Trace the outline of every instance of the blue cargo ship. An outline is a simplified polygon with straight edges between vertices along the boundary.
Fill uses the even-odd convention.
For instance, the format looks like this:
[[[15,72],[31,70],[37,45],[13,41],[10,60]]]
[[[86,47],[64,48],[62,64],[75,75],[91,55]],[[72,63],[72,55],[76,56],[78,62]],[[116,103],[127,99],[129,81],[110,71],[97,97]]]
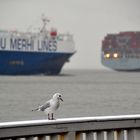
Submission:
[[[61,70],[66,62],[69,62],[70,57],[75,53],[75,44],[73,38],[73,37],[70,33],[64,34],[58,33],[56,29],[53,28],[49,30],[46,29],[46,25],[48,21],[48,19],[44,17],[43,19],[42,17],[43,25],[42,29],[38,32],[24,32],[1,30],[0,33],[0,74],[3,75],[27,75],[38,74],[55,75],[60,74]]]

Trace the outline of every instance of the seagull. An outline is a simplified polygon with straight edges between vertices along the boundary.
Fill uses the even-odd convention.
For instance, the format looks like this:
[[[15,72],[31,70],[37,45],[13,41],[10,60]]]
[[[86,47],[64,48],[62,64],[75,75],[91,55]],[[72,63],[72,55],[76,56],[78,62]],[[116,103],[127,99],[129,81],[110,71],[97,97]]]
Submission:
[[[60,93],[55,93],[52,98],[53,99],[51,99],[43,104],[43,105],[40,106],[35,109],[31,110],[34,111],[43,111],[46,115],[47,113],[48,119],[49,120],[55,120],[54,117],[54,112],[58,109],[60,105],[60,101],[63,101],[62,96]]]

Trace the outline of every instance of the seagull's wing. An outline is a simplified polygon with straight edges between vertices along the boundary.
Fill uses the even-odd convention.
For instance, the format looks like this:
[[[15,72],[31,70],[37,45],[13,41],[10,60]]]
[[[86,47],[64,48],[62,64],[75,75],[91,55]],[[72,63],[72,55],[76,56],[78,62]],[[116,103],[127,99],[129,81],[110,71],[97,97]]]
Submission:
[[[45,111],[44,110],[50,107],[50,101],[47,101],[46,103],[39,107],[40,112],[41,111]]]
[[[46,104],[41,105],[38,107],[32,110],[33,111],[44,111],[45,109],[50,107],[50,101],[52,100],[50,100],[45,103]]]

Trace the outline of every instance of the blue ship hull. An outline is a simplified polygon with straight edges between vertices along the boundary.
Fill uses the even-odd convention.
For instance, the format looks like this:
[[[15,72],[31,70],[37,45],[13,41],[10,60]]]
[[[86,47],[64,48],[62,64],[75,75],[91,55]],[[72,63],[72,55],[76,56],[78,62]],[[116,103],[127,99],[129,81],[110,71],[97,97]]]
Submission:
[[[59,53],[53,52],[55,53],[48,52],[50,53],[36,52],[29,52],[11,51],[0,51],[0,74],[3,75],[27,75],[38,74],[55,75],[59,74],[65,62],[69,61],[69,58],[74,54],[72,53]]]

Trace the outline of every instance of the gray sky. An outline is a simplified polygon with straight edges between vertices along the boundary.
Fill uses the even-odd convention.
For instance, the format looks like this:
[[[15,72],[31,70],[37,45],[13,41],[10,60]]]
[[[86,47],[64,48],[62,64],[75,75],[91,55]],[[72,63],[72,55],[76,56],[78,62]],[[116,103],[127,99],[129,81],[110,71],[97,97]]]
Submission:
[[[122,31],[140,31],[140,12],[139,8],[140,4],[140,0],[0,0],[0,29],[6,29],[11,30],[16,29],[25,31],[31,24],[34,27],[40,27],[41,23],[40,19],[42,14],[43,13],[51,19],[50,27],[52,26],[57,28],[61,32],[68,32],[68,31],[74,35],[76,46],[77,53],[72,57],[70,63],[66,64],[65,68],[101,69],[104,69],[100,62],[100,58],[101,42],[104,36],[108,33],[116,33]]]

